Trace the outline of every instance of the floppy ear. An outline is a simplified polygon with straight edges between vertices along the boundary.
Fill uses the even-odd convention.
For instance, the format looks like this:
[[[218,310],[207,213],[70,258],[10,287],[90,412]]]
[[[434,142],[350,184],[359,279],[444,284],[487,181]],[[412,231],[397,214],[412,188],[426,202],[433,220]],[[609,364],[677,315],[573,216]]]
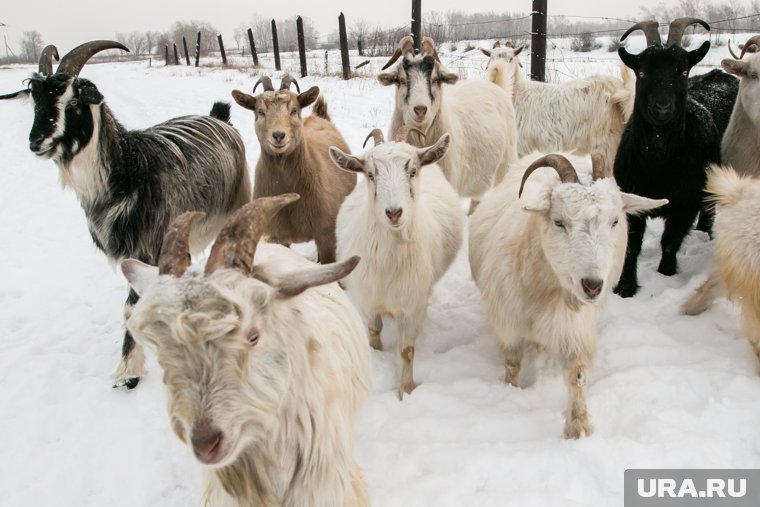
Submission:
[[[238,105],[247,109],[255,111],[256,107],[256,98],[252,96],[238,90],[233,90],[231,93],[233,98]]]
[[[459,77],[457,74],[451,73],[445,71],[441,71],[440,74],[440,78],[443,83],[450,84],[454,84],[458,81]]]
[[[144,291],[158,279],[159,275],[159,271],[158,267],[149,265],[135,259],[127,259],[121,262],[120,268],[122,272],[127,279],[130,285],[138,295],[142,295]]]
[[[79,89],[79,98],[82,103],[90,105],[100,104],[104,99],[103,95],[99,91],[94,84],[88,84],[82,85]]]
[[[18,97],[28,97],[31,93],[32,92],[28,89],[24,89],[19,91],[8,94],[2,95],[0,95],[0,100],[11,99]]]
[[[709,41],[705,41],[698,49],[688,52],[688,56],[689,68],[691,68],[703,59],[706,55],[709,50],[711,45]]]
[[[486,56],[490,58],[491,56],[491,51],[481,48],[480,47],[480,51]]]
[[[724,70],[729,73],[738,76],[746,76],[748,73],[748,64],[743,61],[731,59],[725,59],[721,61],[721,65]]]
[[[298,95],[298,102],[300,107],[304,108],[310,105],[315,102],[319,95],[320,91],[319,87],[313,86],[302,93]]]
[[[421,166],[432,164],[443,158],[449,148],[451,135],[447,133],[444,133],[435,144],[429,147],[417,149],[417,153]]]
[[[528,212],[545,213],[549,211],[551,207],[551,195],[553,188],[550,186],[542,189],[538,192],[534,194],[524,193],[521,199],[525,203],[521,206],[523,210]]]
[[[623,63],[628,67],[637,72],[639,66],[640,56],[629,53],[623,46],[618,49],[618,53]]]
[[[330,146],[328,152],[333,163],[338,167],[345,170],[353,172],[364,172],[364,162],[360,157],[349,155],[345,153],[335,146]]]
[[[398,67],[394,67],[390,70],[385,72],[380,73],[377,77],[379,83],[384,86],[388,86],[396,84],[399,82],[398,71]]]
[[[660,199],[656,200],[647,198],[633,194],[621,192],[621,196],[623,201],[623,211],[627,214],[636,214],[652,210],[665,205],[669,202],[667,199]]]

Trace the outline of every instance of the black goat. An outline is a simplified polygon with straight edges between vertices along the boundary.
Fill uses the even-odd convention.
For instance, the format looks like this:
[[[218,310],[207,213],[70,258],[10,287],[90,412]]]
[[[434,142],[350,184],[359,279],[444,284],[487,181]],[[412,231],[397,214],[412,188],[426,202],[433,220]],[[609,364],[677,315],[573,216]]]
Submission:
[[[77,76],[91,55],[106,49],[127,49],[119,43],[110,41],[94,41],[79,46],[63,57],[56,73],[52,73],[52,51],[47,51],[40,63],[39,72],[30,77],[28,90],[35,104],[35,118],[29,135],[30,149],[39,157],[53,160],[59,168],[62,183],[74,190],[86,215],[93,242],[114,262],[133,257],[155,266],[158,260],[164,235],[172,220],[186,211],[202,211],[208,215],[194,230],[190,240],[193,250],[200,250],[214,238],[230,213],[250,200],[250,185],[244,145],[239,133],[229,124],[230,104],[215,103],[209,116],[186,116],[172,119],[144,130],[128,131],[115,119],[95,84]],[[126,331],[122,349],[122,360],[115,374],[116,386],[135,387],[144,369],[143,353]],[[131,290],[124,309],[127,318],[139,296]]]
[[[728,82],[736,79],[725,73],[711,73],[690,82],[688,78],[690,69],[705,57],[710,47],[708,40],[695,50],[689,52],[680,46],[685,27],[698,23],[709,30],[709,24],[695,18],[678,18],[671,23],[667,43],[662,45],[655,20],[636,24],[623,35],[622,41],[632,32],[639,29],[645,32],[648,46],[641,54],[633,55],[620,47],[619,54],[623,62],[637,73],[636,94],[633,113],[624,131],[614,164],[614,175],[621,190],[651,198],[667,198],[670,204],[651,212],[650,216],[659,216],[665,218],[665,228],[661,239],[662,255],[658,271],[668,277],[677,272],[677,252],[702,207],[707,165],[720,162],[721,129],[725,129],[739,86],[733,87]],[[624,297],[633,296],[638,290],[637,263],[646,226],[646,216],[629,216],[628,245],[624,268],[615,292]],[[709,220],[701,220],[703,229],[709,229]]]

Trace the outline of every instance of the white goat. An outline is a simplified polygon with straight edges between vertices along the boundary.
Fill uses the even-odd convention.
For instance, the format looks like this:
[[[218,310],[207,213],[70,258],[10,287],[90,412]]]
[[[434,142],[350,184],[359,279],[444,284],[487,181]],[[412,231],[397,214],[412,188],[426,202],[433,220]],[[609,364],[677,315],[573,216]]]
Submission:
[[[612,164],[626,123],[632,112],[634,100],[635,82],[626,67],[621,64],[622,80],[611,76],[596,75],[561,83],[548,83],[529,81],[523,77],[518,56],[523,48],[513,48],[509,42],[504,48],[497,42],[492,50],[480,50],[490,58],[487,73],[487,79],[512,93],[518,133],[518,155],[523,156],[535,151],[543,152],[570,151],[578,154],[601,153],[605,160],[605,175],[612,175]]]
[[[122,271],[141,296],[126,324],[138,342],[155,347],[169,393],[172,429],[192,450],[206,471],[205,505],[247,507],[364,507],[369,505],[366,487],[352,451],[354,418],[370,387],[369,350],[360,316],[336,282],[357,266],[356,256],[338,264],[317,266],[281,245],[256,245],[274,215],[282,207],[298,198],[297,193],[255,200],[235,213],[217,238],[203,273],[187,269],[190,263],[187,243],[191,225],[204,214],[191,212],[179,216],[166,235],[157,269],[134,260],[124,261]]]
[[[593,182],[589,185],[581,185],[573,165],[564,155],[547,155],[527,166],[524,158],[514,167],[503,183],[486,196],[472,217],[470,231],[470,259],[472,274],[483,296],[490,325],[502,347],[506,372],[505,381],[517,387],[523,354],[531,343],[559,355],[567,370],[570,400],[564,432],[566,438],[577,438],[592,431],[586,408],[584,389],[588,369],[595,355],[597,337],[596,318],[598,310],[621,273],[626,249],[627,223],[625,214],[646,211],[667,203],[620,192],[613,178],[604,177],[602,156],[593,155]],[[535,169],[552,166],[560,176],[560,181],[550,172],[536,173],[531,179],[526,196],[520,199],[525,182]],[[576,165],[589,165],[575,157]]]
[[[339,168],[366,174],[366,189],[358,186],[344,201],[337,218],[337,258],[344,259],[357,254],[365,260],[345,281],[347,289],[355,296],[369,321],[370,343],[375,349],[382,350],[382,316],[396,317],[399,330],[399,351],[403,362],[398,396],[410,393],[416,386],[413,379],[413,363],[416,337],[425,319],[428,300],[434,284],[446,272],[461,246],[464,217],[457,194],[445,178],[437,163],[446,154],[451,137],[446,133],[431,147],[417,148],[405,143],[409,128],[397,133],[396,142],[384,143],[382,132],[375,128],[372,133],[376,146],[361,156],[351,156],[334,147],[330,147],[330,157]]]
[[[410,133],[410,143],[421,148],[427,139],[437,139],[445,133],[452,134],[451,146],[445,159],[439,163],[444,174],[460,196],[473,198],[472,210],[487,190],[502,180],[511,163],[517,159],[517,128],[513,106],[508,93],[493,84],[478,80],[470,80],[457,83],[459,77],[449,72],[440,62],[432,39],[428,37],[423,38],[420,55],[414,56],[413,39],[408,36],[401,39],[398,50],[383,68],[388,68],[403,56],[400,63],[378,76],[379,82],[385,86],[396,85],[396,102],[389,133],[397,132],[404,124],[420,129],[422,134]],[[443,83],[456,85],[444,90]]]

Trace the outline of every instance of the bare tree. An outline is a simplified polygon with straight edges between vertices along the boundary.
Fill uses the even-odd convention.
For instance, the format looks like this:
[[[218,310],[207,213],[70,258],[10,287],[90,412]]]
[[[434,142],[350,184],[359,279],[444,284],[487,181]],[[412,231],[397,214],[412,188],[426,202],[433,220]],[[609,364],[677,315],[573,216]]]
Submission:
[[[158,49],[157,45],[161,35],[159,32],[150,31],[146,31],[144,34],[145,38],[146,52],[151,55],[158,54]]]
[[[251,18],[250,26],[252,30],[257,50],[262,53],[266,53],[270,51],[271,39],[271,20],[266,19],[259,15],[256,15]]]
[[[218,31],[214,26],[206,22],[192,20],[190,21],[178,21],[173,24],[168,34],[169,38],[168,44],[171,48],[172,44],[177,44],[178,47],[182,47],[182,36],[186,37],[188,44],[196,40],[197,33],[201,31],[201,42],[200,53],[202,57],[209,53],[218,49],[217,35]],[[163,45],[159,44],[159,53],[162,52]]]
[[[233,34],[233,38],[236,44],[236,48],[239,49],[241,48],[241,43],[244,44],[247,38],[247,29],[248,27],[242,24],[235,28]]]
[[[30,62],[34,62],[38,61],[40,53],[44,44],[40,32],[36,31],[25,31],[20,39],[21,51],[21,55],[24,61]]]

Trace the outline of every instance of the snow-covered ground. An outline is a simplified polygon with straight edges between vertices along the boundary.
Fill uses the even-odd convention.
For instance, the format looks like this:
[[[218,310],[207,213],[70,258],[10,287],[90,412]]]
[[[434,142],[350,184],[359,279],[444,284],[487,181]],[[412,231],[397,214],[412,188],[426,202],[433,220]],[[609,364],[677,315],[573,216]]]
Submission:
[[[388,352],[373,352],[374,393],[365,404],[356,425],[356,450],[377,506],[622,506],[623,473],[626,468],[710,467],[760,468],[760,379],[754,353],[741,335],[736,307],[722,300],[701,317],[680,316],[679,305],[706,276],[712,246],[705,234],[693,232],[679,254],[681,273],[669,279],[656,273],[662,222],[650,223],[639,267],[641,291],[633,300],[612,297],[601,318],[599,352],[588,379],[588,407],[596,430],[593,436],[576,441],[562,440],[563,414],[568,397],[560,365],[543,355],[526,373],[522,390],[505,385],[498,349],[486,323],[483,305],[469,273],[466,245],[430,300],[429,318],[418,341],[415,372],[420,387],[402,402],[397,399],[393,325],[385,336]],[[170,431],[160,369],[151,355],[148,374],[133,392],[111,389],[110,375],[118,361],[122,336],[121,313],[127,284],[91,243],[83,214],[73,193],[59,187],[54,163],[35,159],[26,145],[34,111],[27,100],[0,102],[0,330],[0,503],[4,506],[199,506],[200,466]],[[142,127],[182,114],[207,112],[215,99],[229,99],[232,88],[250,89],[255,80],[247,71],[149,67],[143,63],[88,65],[81,74],[95,81],[118,118],[130,128]],[[370,128],[388,126],[394,92],[369,79],[342,80],[325,77],[301,79],[302,86],[320,85],[333,119],[356,152]],[[251,113],[234,105],[232,120],[245,138],[251,167],[259,154]],[[0,94],[19,89],[32,67],[0,68]],[[582,69],[616,73],[615,56],[603,50],[583,57],[597,63]],[[724,55],[725,46],[712,52],[708,61],[716,65]],[[313,246],[298,249],[313,255]]]

